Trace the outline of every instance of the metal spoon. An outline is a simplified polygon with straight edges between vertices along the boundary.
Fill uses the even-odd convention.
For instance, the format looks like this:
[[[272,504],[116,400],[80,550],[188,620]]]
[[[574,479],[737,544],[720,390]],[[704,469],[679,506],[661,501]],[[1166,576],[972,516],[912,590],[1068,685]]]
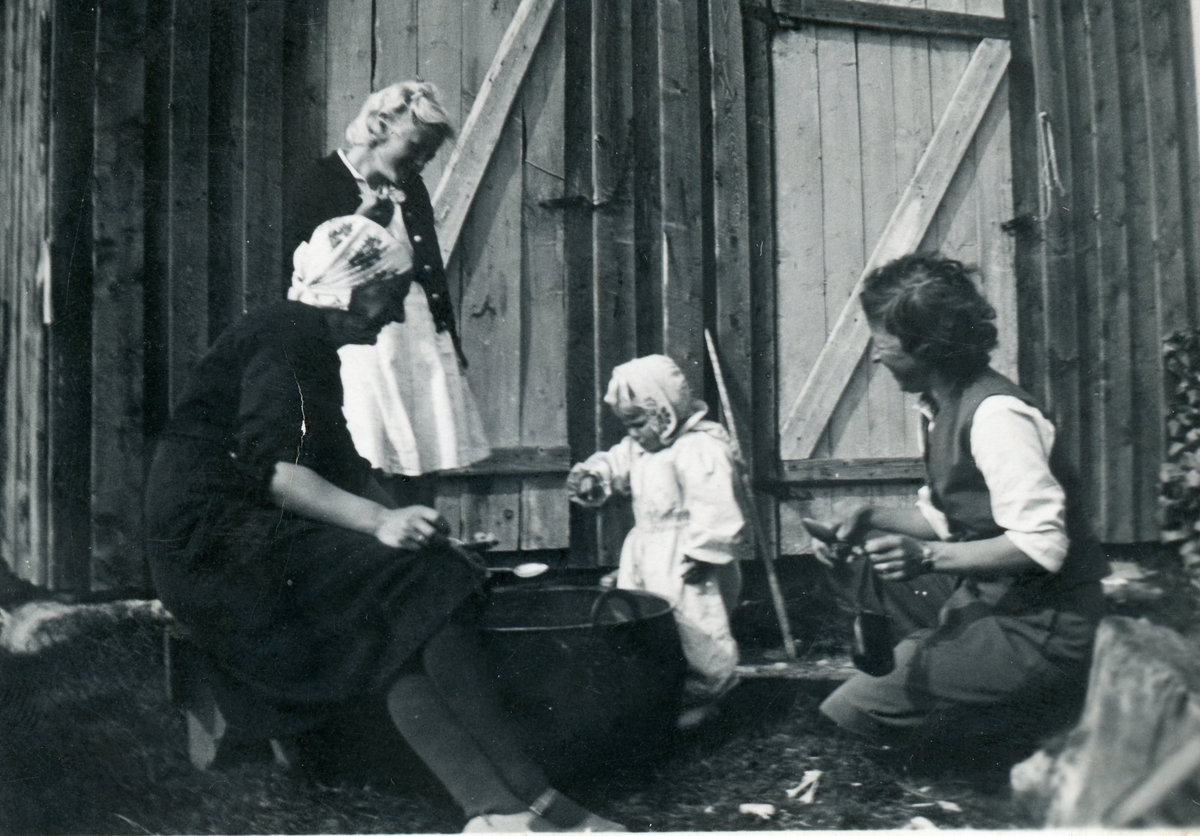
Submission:
[[[488,567],[489,573],[502,572],[510,573],[519,578],[526,579],[536,577],[545,573],[550,567],[546,564],[538,562],[522,563],[514,567]]]

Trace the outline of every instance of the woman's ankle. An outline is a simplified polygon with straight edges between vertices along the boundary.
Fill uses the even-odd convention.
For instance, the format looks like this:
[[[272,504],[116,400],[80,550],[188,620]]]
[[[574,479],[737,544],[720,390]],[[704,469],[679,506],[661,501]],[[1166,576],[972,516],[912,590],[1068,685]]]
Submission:
[[[557,827],[568,829],[577,826],[588,816],[589,812],[571,799],[549,786],[542,794],[529,805],[529,809]]]

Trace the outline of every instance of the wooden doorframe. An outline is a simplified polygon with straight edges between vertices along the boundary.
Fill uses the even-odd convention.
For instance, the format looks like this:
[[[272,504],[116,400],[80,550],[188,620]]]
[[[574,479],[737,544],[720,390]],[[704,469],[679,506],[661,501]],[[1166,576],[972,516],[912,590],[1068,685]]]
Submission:
[[[763,0],[743,5],[747,85],[750,160],[773,160],[773,138],[770,42],[777,30],[808,24],[830,24],[887,31],[982,39],[969,71],[975,83],[986,85],[986,102],[970,101],[969,89],[943,113],[936,135],[910,186],[898,209],[862,274],[918,245],[928,222],[913,227],[905,216],[906,211],[932,216],[955,170],[933,173],[941,183],[935,201],[922,194],[922,169],[930,169],[941,150],[952,149],[958,158],[970,141],[953,142],[956,133],[972,135],[1009,64],[1010,19],[848,0]],[[809,459],[865,347],[865,324],[855,302],[861,278],[798,398],[791,406],[781,429],[773,375],[761,372],[754,376],[759,402],[769,397],[773,407],[769,417],[761,413],[755,423],[755,457],[758,473],[773,484],[820,485],[860,482],[915,481],[923,473],[919,459]],[[760,245],[751,257],[757,303],[755,323],[774,320],[773,299],[776,280],[775,253],[764,246],[773,241],[775,184],[771,163],[752,169],[750,180],[751,205],[770,208],[752,213],[751,238]],[[802,424],[805,436],[799,443],[800,454],[783,458],[785,434]],[[758,327],[759,338],[755,354],[774,357],[774,339]]]

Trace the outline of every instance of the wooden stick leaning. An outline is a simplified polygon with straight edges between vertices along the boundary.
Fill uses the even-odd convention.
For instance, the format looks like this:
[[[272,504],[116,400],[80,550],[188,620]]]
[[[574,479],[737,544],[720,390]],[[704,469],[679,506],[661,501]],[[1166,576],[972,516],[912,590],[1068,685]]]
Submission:
[[[755,548],[763,564],[783,640],[783,649],[788,659],[796,659],[796,649],[784,600],[772,556],[769,551],[753,488],[741,450],[735,420],[722,369],[713,339],[708,328],[703,332],[730,438],[731,452],[747,504],[752,523]]]

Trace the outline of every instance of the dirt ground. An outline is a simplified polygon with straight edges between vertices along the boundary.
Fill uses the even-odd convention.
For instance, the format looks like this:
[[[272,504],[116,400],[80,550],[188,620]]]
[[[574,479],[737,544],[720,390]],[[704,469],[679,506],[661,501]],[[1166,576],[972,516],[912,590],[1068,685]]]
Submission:
[[[186,758],[184,721],[167,699],[163,681],[161,625],[148,617],[99,622],[35,655],[0,654],[0,832],[8,834],[292,833],[457,832],[465,822],[454,804],[400,745],[386,736],[371,735],[374,746],[329,739],[307,769],[283,771],[267,763],[250,763],[217,772],[196,772]],[[598,763],[561,787],[598,812],[637,831],[899,828],[920,817],[942,828],[999,829],[1036,826],[1010,800],[1005,774],[1016,754],[977,757],[974,762],[915,763],[905,752],[860,743],[820,719],[816,709],[829,684],[756,679],[739,686],[719,719],[697,733],[676,737],[660,756],[640,761]],[[1198,618],[1195,596],[1170,557],[1149,552],[1131,555],[1154,573],[1147,591],[1126,595],[1113,612],[1149,616],[1195,636]],[[840,649],[845,622],[791,593],[800,634],[809,638],[811,654]],[[769,607],[751,577],[749,599],[739,614],[738,629],[749,654],[770,645]],[[811,804],[786,794],[812,769],[822,772]],[[765,819],[738,811],[745,803],[774,805],[775,812]]]

